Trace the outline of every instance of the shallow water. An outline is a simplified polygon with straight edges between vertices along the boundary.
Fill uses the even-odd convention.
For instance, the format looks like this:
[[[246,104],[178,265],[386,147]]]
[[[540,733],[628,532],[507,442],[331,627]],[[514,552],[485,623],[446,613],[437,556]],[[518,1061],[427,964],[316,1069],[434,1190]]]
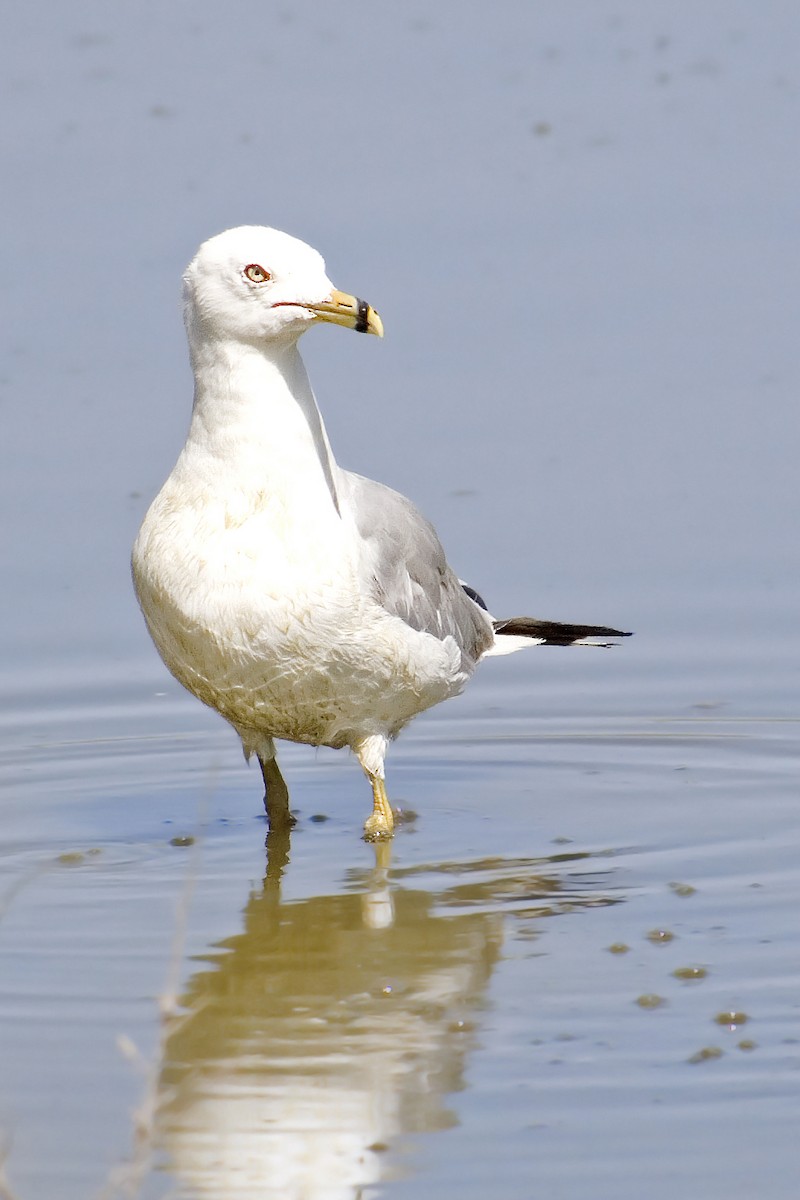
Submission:
[[[800,1069],[798,504],[797,9],[786,0],[712,0],[686,14],[671,2],[510,2],[499,16],[472,2],[386,6],[117,6],[80,0],[63,7],[27,4],[15,11],[0,49],[10,240],[2,343],[0,689],[0,1196],[16,1199],[422,1198],[795,1200]],[[244,766],[234,735],[169,680],[149,644],[129,586],[127,551],[147,503],[172,465],[188,421],[190,389],[179,310],[179,273],[200,240],[228,225],[253,220],[276,224],[321,246],[337,286],[366,295],[386,320],[385,342],[321,330],[303,348],[339,460],[411,494],[437,525],[454,563],[499,613],[615,623],[637,635],[613,651],[539,650],[484,664],[465,695],[414,722],[389,755],[389,793],[408,817],[389,850],[359,840],[370,797],[356,764],[344,754],[284,746],[280,757],[300,819],[289,845],[266,841],[257,771]]]
[[[90,703],[67,692],[46,719],[55,737],[36,729],[38,712],[17,713],[0,766],[9,803],[3,836],[0,1112],[11,1139],[9,1173],[17,1196],[122,1195],[133,1179],[146,1197],[487,1195],[499,1174],[505,1195],[635,1196],[702,1195],[791,1195],[800,1041],[798,990],[797,777],[800,755],[797,721],[702,706],[661,714],[607,714],[603,697],[575,698],[571,714],[544,714],[535,690],[523,682],[543,660],[491,664],[465,697],[419,720],[395,748],[391,773],[396,801],[412,815],[388,849],[358,841],[368,793],[355,764],[341,755],[289,747],[283,757],[301,820],[290,841],[265,844],[257,777],[243,766],[233,737],[169,683],[156,698],[147,679],[126,693],[98,682]],[[621,651],[599,656],[619,682]],[[624,700],[637,709],[635,680]]]

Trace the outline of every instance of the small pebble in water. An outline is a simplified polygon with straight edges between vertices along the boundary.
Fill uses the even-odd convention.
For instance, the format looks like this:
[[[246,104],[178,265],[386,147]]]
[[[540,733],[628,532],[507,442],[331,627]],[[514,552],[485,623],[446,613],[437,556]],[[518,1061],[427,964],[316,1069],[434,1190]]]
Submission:
[[[458,1033],[469,1033],[474,1031],[475,1027],[474,1022],[463,1019],[458,1019],[451,1022],[447,1027],[449,1032]]]
[[[674,977],[684,981],[700,980],[706,978],[708,973],[705,967],[688,966],[676,968],[672,973]]]
[[[654,929],[647,933],[646,937],[652,944],[666,944],[674,940],[675,934],[669,930],[663,929]]]
[[[644,1009],[653,1010],[661,1007],[666,1004],[666,1000],[662,997],[653,993],[640,995],[636,1001],[638,1006]]]
[[[692,885],[678,882],[671,882],[669,885],[670,889],[677,895],[681,897],[688,897],[695,894],[696,890]]]
[[[171,838],[169,845],[177,847],[187,847],[193,845],[195,842],[195,838],[190,835],[182,835]]]
[[[743,1051],[752,1051],[757,1047],[757,1043],[751,1039],[741,1039],[737,1044],[738,1048]]]
[[[730,1010],[720,1012],[712,1019],[719,1025],[727,1027],[730,1030],[734,1030],[741,1025],[748,1021],[748,1015],[743,1012]]]
[[[320,813],[314,814],[309,818],[312,823],[323,823],[328,821],[329,819],[328,815]]]
[[[719,1058],[723,1056],[723,1050],[715,1046],[706,1046],[689,1057],[688,1062],[694,1064],[703,1062]]]
[[[414,810],[398,806],[393,808],[395,823],[397,825],[407,825],[412,824],[418,820],[418,813]]]
[[[607,947],[608,952],[620,955],[629,952],[630,948],[628,945],[622,942],[615,942]]]

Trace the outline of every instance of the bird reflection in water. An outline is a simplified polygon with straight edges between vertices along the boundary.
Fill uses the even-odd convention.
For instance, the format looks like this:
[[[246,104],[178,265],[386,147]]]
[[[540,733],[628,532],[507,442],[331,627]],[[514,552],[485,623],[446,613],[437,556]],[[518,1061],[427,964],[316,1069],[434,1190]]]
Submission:
[[[389,1177],[388,1147],[400,1134],[444,1129],[456,1123],[446,1097],[462,1087],[465,1059],[475,1043],[475,1014],[484,1005],[488,981],[499,954],[507,902],[538,912],[558,909],[565,884],[543,860],[447,865],[423,869],[446,884],[443,890],[425,890],[422,868],[389,874],[389,845],[376,846],[376,868],[343,892],[283,904],[280,893],[281,874],[288,859],[288,836],[278,832],[269,834],[267,877],[246,903],[243,931],[218,944],[192,979],[182,1000],[183,1008],[165,1042],[155,1135],[166,1162],[192,1200],[317,1200],[357,1200],[363,1190]],[[583,902],[609,903],[595,894]]]

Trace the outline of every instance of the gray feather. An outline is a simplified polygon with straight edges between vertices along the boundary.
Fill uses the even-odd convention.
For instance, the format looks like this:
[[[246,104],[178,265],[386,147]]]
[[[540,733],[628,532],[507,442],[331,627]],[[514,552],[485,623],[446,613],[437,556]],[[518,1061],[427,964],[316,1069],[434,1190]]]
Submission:
[[[444,551],[433,527],[407,498],[382,484],[353,473],[341,471],[339,492],[342,505],[351,511],[362,542],[360,548],[362,570],[376,600],[388,613],[401,619],[413,629],[430,634],[440,639],[450,636],[454,638],[470,668],[494,642],[491,618],[467,595],[455,574],[447,563]]]

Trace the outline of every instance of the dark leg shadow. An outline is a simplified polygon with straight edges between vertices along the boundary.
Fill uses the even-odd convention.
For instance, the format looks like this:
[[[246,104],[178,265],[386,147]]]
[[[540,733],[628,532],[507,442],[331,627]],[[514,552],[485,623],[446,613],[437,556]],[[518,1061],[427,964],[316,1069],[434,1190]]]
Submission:
[[[266,838],[266,852],[267,856],[266,873],[264,880],[264,892],[274,893],[276,899],[280,900],[280,890],[282,879],[290,858],[290,828],[274,829],[270,828]]]
[[[289,791],[275,758],[264,759],[258,758],[265,787],[264,804],[269,828],[266,840],[267,868],[264,882],[265,890],[272,893],[279,902],[281,881],[290,856],[290,833],[296,822],[290,811],[289,802]]]

